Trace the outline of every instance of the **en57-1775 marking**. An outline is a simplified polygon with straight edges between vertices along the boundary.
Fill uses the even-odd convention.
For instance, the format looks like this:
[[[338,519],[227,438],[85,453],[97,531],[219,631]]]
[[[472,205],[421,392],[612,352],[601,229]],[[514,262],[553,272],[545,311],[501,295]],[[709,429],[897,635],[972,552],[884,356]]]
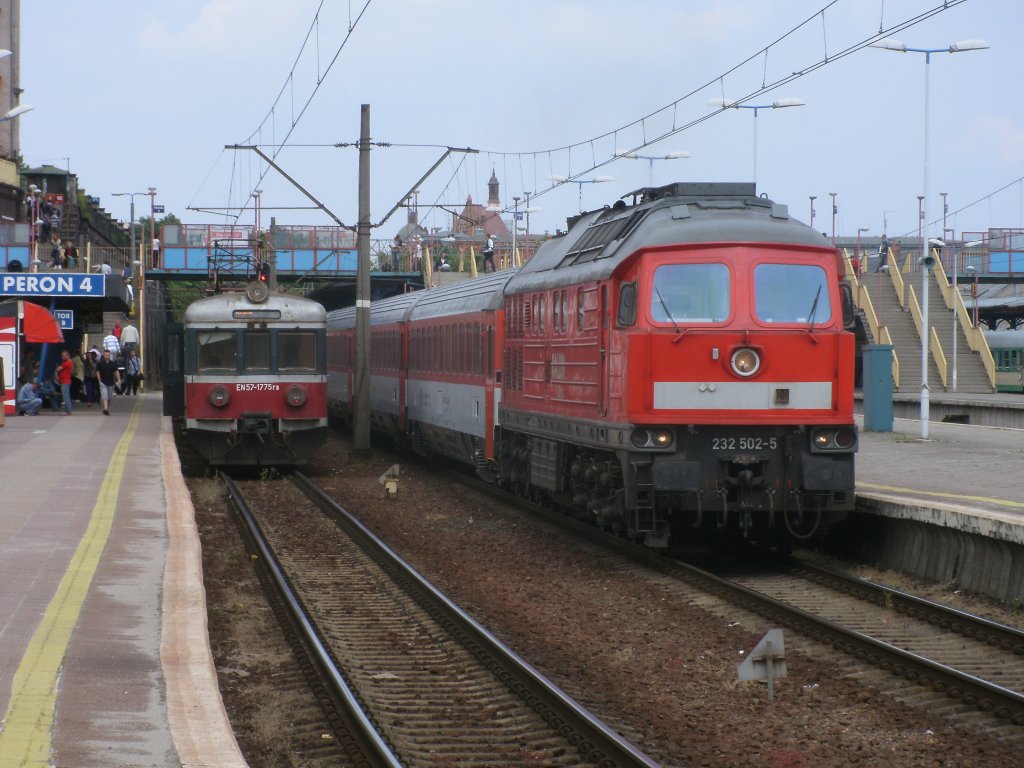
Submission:
[[[276,383],[236,383],[235,387],[237,391],[280,391],[280,385]]]

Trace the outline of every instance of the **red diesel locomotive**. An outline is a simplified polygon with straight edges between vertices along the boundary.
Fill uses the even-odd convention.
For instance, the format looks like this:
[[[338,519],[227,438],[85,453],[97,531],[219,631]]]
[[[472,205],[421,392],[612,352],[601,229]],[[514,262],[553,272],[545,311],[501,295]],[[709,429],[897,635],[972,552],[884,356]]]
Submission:
[[[185,437],[203,458],[215,466],[286,466],[304,464],[327,437],[325,310],[319,303],[300,297],[270,292],[263,282],[253,282],[242,292],[225,293],[195,301],[186,310],[183,324],[168,328],[165,352],[166,366],[164,400],[164,415],[184,416]]]
[[[850,294],[841,278],[839,253],[818,232],[790,218],[786,207],[756,195],[753,184],[679,184],[633,192],[633,200],[574,217],[566,234],[544,244],[523,268],[401,298],[402,312],[390,311],[394,299],[376,303],[371,312],[373,331],[390,334],[391,344],[372,343],[373,388],[388,374],[388,389],[374,394],[375,426],[389,418],[389,431],[424,452],[441,453],[474,465],[482,476],[535,498],[545,498],[657,549],[705,533],[739,536],[783,549],[840,521],[854,508],[854,457],[859,441],[853,415],[854,343]],[[351,367],[351,358],[338,358],[331,372],[331,405],[343,411],[352,405],[334,385],[334,374]],[[347,309],[328,320],[329,335],[346,333]]]

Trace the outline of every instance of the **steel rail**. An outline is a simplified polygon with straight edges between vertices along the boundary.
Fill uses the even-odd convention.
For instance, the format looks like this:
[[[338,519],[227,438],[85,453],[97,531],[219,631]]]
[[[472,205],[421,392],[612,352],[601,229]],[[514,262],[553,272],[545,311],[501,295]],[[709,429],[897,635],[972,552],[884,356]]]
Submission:
[[[656,768],[658,764],[584,708],[455,604],[352,515],[300,472],[291,474],[292,481],[329,515],[350,537],[395,578],[395,574],[417,594],[422,604],[447,624],[456,627],[484,664],[509,683],[511,688],[576,746],[586,758],[605,768],[614,766]]]
[[[557,526],[609,549],[633,561],[679,579],[771,620],[779,622],[818,642],[826,643],[835,649],[918,684],[925,685],[952,698],[1018,725],[1024,725],[1024,694],[1006,688],[855,631],[683,562],[673,560],[560,513],[549,511],[476,479],[460,474],[460,481],[502,500]]]
[[[901,591],[894,588],[797,559],[793,559],[785,566],[795,573],[807,572],[808,578],[851,595],[892,609],[900,613],[955,632],[966,637],[984,642],[1019,656],[1024,656],[1024,631],[1004,624]]]
[[[255,562],[263,569],[295,630],[318,672],[332,701],[345,722],[354,741],[372,765],[384,768],[399,768],[403,765],[381,736],[372,720],[363,709],[354,693],[341,673],[294,592],[269,546],[261,528],[231,478],[222,472],[220,475],[234,503],[247,543],[259,554]]]

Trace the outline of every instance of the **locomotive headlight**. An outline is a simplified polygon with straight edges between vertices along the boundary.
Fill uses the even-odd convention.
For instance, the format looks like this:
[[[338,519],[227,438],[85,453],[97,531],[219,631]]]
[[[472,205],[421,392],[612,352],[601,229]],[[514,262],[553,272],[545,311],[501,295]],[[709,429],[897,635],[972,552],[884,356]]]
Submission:
[[[671,431],[667,429],[656,429],[651,432],[651,444],[662,449],[668,447],[673,443],[673,436]]]
[[[208,398],[210,403],[216,407],[221,408],[227,405],[229,401],[229,395],[227,390],[224,386],[216,385],[209,392]]]
[[[731,357],[731,366],[734,373],[739,376],[744,377],[750,377],[758,372],[761,362],[759,354],[754,350],[750,348],[742,348],[735,351]]]
[[[667,428],[645,428],[637,427],[631,432],[630,441],[635,448],[642,449],[662,449],[671,447],[674,441],[674,435],[672,430]]]
[[[295,407],[299,407],[303,405],[307,402],[307,393],[303,387],[296,385],[292,385],[287,389],[286,396],[286,400],[289,405]]]
[[[856,450],[857,440],[857,434],[856,429],[848,427],[833,427],[816,430],[812,435],[812,450],[819,452],[848,452]]]

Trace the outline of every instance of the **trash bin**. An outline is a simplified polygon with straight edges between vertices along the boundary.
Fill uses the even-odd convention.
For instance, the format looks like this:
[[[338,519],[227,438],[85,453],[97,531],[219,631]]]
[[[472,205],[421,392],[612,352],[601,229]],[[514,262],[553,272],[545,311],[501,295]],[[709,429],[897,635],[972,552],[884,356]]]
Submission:
[[[893,390],[892,367],[892,345],[874,344],[863,347],[863,374],[862,379],[864,427],[865,431],[891,432],[893,428],[893,415],[892,394]]]

